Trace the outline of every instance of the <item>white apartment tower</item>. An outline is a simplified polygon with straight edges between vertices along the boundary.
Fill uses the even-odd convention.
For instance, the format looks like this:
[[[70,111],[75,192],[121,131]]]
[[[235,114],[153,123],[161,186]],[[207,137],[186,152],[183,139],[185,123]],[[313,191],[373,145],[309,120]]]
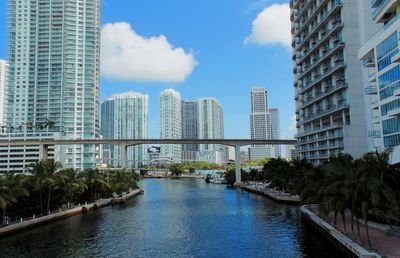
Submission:
[[[160,95],[160,133],[161,139],[182,139],[181,107],[181,98],[180,93],[172,89],[167,89],[162,91]],[[172,162],[180,162],[182,157],[182,145],[162,145],[161,148],[161,154],[160,154],[162,158],[170,158]]]
[[[9,67],[8,62],[3,60],[0,60],[0,125],[3,126],[5,121],[6,103],[6,98],[8,93]]]
[[[101,106],[101,134],[104,139],[146,139],[148,136],[148,95],[144,95],[136,92],[128,92],[126,93],[114,95],[106,99]],[[128,167],[142,167],[147,161],[146,145],[139,145],[137,146],[130,146],[127,151]],[[120,146],[106,145],[103,148],[103,156],[105,163],[111,164],[115,167],[122,166],[122,149]]]
[[[223,108],[215,98],[201,98],[197,100],[198,109],[198,139],[224,139],[224,119]],[[197,158],[198,160],[202,160],[219,163],[220,162],[225,161],[226,158],[225,147],[220,145],[208,144],[201,144],[199,147],[199,154]]]
[[[368,150],[365,108],[365,101],[363,94],[362,70],[357,55],[362,42],[371,34],[370,30],[374,26],[371,17],[368,16],[371,1],[361,0],[290,0],[290,6],[291,10],[294,83],[295,90],[298,149],[300,159],[307,158],[315,164],[319,164],[338,152],[346,152],[357,158],[361,156]]]
[[[100,0],[8,0],[9,12],[9,86],[7,116],[6,123],[11,128],[19,128],[29,133],[52,133],[59,134],[61,139],[93,139],[99,137],[99,106],[100,48]],[[98,149],[92,145],[61,146],[55,156],[66,167],[81,169],[95,167]],[[50,121],[54,124],[51,128],[43,126]],[[28,123],[38,127],[27,126]]]
[[[268,100],[268,93],[265,87],[256,87],[251,89],[251,102],[250,125],[251,139],[257,139],[261,140],[266,139],[273,139],[272,131],[272,127],[271,114],[269,109]],[[275,157],[274,150],[273,146],[267,145],[253,145],[249,150],[250,160],[257,160],[262,159],[268,157]]]
[[[368,132],[370,150],[382,150],[388,148],[393,148],[392,158],[391,162],[396,163],[400,162],[400,51],[400,2],[397,0],[374,0],[369,3],[373,9],[372,16],[374,21],[379,28],[376,33],[367,40],[359,50],[359,57],[364,67],[364,85],[365,95],[369,96],[368,103],[368,109],[370,116],[367,126]],[[371,17],[371,11],[365,14]]]

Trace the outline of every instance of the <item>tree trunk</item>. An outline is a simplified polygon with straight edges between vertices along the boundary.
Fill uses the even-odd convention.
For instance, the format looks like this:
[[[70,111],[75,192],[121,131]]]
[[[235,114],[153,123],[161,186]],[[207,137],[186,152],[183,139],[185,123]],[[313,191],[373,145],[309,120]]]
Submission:
[[[1,224],[4,224],[4,219],[6,215],[7,206],[7,202],[6,205],[3,210]]]
[[[40,186],[39,194],[40,196],[40,214],[43,215],[43,200],[42,191],[42,187]]]
[[[343,222],[344,229],[345,233],[347,233],[346,224],[345,213],[343,213],[345,212],[341,213],[341,215]]]
[[[49,187],[48,192],[47,208],[47,212],[51,211],[50,210],[51,195],[51,191],[52,193],[51,188],[52,187]]]
[[[354,214],[352,208],[351,210],[351,228],[354,235]]]
[[[368,244],[368,248],[371,248],[372,247],[370,239],[368,224],[368,221],[367,216],[366,214],[364,218],[365,222],[365,227],[367,236]]]
[[[359,239],[361,240],[360,226],[359,223],[359,217],[357,215],[359,214],[356,214],[356,220],[358,235]]]

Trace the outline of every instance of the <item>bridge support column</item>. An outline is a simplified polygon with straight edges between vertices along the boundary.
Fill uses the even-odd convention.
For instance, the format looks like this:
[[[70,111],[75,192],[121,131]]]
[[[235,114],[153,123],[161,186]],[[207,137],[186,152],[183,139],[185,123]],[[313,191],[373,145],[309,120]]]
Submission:
[[[127,169],[128,168],[128,164],[127,155],[128,146],[124,145],[122,146],[121,147],[121,164],[123,169]]]
[[[39,147],[39,160],[48,160],[48,145],[42,144],[40,144]]]
[[[242,146],[235,146],[235,170],[236,184],[240,184],[242,182],[241,179],[241,166],[240,168],[241,162],[241,158],[240,147]]]

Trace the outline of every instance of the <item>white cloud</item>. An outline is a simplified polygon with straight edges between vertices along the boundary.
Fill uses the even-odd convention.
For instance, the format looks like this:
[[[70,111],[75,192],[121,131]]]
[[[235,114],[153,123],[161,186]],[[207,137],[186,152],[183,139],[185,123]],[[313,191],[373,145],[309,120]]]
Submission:
[[[163,35],[147,38],[137,34],[128,23],[124,22],[118,23],[110,23],[103,26],[101,33],[101,72],[104,77],[113,79],[131,81],[156,82],[183,82],[192,72],[197,63],[192,52],[186,52],[181,48],[175,48],[168,42],[167,38]]]
[[[270,6],[265,8],[264,8],[262,12],[258,14],[258,15],[252,24],[252,31],[251,35],[245,38],[244,43],[245,45],[250,44],[258,44],[263,45],[276,44],[280,44],[288,48],[292,47],[291,46],[291,33],[290,8],[288,4],[274,4]]]

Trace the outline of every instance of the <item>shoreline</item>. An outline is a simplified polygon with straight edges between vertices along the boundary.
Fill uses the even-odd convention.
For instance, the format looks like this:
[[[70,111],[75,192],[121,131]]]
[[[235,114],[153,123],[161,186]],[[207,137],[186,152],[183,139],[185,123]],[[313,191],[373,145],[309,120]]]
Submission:
[[[268,191],[266,191],[252,187],[253,186],[245,186],[243,185],[239,187],[245,190],[243,191],[249,192],[266,197],[272,200],[277,203],[282,204],[298,205],[302,202],[301,201],[300,197],[297,196],[293,196],[285,194],[277,194],[282,192],[273,193]]]
[[[116,198],[112,198],[102,199],[93,203],[82,205],[71,209],[40,217],[32,219],[27,220],[19,223],[10,225],[0,228],[0,238],[2,238],[15,234],[44,225],[67,218],[99,209],[111,205],[116,204],[120,204],[124,203],[133,198],[143,193],[143,190],[139,189],[138,190],[134,190],[120,197]]]

